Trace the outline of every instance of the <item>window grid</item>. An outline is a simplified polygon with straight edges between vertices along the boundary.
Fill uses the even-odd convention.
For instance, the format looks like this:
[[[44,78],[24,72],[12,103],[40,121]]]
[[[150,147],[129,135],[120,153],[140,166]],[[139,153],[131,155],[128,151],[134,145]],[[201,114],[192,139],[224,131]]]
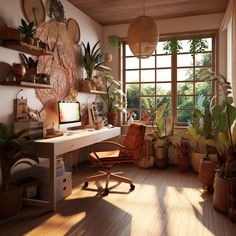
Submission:
[[[176,53],[171,55],[171,65],[163,66],[159,67],[157,59],[161,59],[161,56],[166,56],[171,54],[162,53],[158,54],[157,49],[153,54],[155,66],[150,67],[141,68],[142,60],[138,59],[139,68],[132,68],[126,69],[126,58],[136,58],[133,56],[126,56],[126,47],[129,47],[125,41],[124,44],[123,50],[124,84],[124,91],[128,92],[126,87],[134,85],[138,86],[138,93],[127,95],[128,105],[128,110],[131,110],[137,114],[136,120],[143,120],[142,115],[145,111],[152,116],[157,107],[157,104],[160,98],[168,100],[170,98],[170,104],[169,108],[172,112],[175,117],[175,125],[186,125],[188,122],[182,122],[177,119],[177,113],[190,111],[189,112],[193,113],[193,108],[196,103],[198,93],[197,91],[198,87],[196,87],[202,83],[205,83],[205,81],[200,81],[196,76],[196,70],[204,68],[208,68],[214,71],[215,69],[215,46],[215,35],[209,35],[203,37],[205,38],[211,38],[211,45],[212,50],[207,50],[203,52],[199,53],[194,53],[192,57],[191,52],[182,52]],[[181,80],[177,78],[177,73],[178,69],[184,69],[193,71],[192,78],[191,80]],[[179,66],[177,59],[179,55],[191,55],[192,61],[193,61],[192,65],[188,66],[183,65]],[[205,55],[211,55],[211,63],[208,65],[197,65],[196,57],[198,54]],[[192,83],[192,94],[178,94],[178,84],[183,83],[190,85]],[[126,78],[126,72],[130,71],[138,71],[138,82],[128,82]],[[183,97],[192,98],[192,107],[182,107],[178,106],[178,99],[181,99]],[[158,72],[163,70],[171,70],[171,76],[170,81],[164,81],[159,79]],[[142,81],[142,71],[154,70],[154,77],[152,81]],[[157,94],[158,85],[164,85],[170,84],[171,88],[170,93],[164,94]],[[154,85],[154,91],[150,94],[142,94],[142,89],[141,89],[143,85]],[[211,98],[215,93],[214,84],[212,84],[210,93],[205,94],[206,98]],[[143,98],[149,99],[153,105],[145,108],[143,105]],[[130,108],[129,100],[133,100],[131,99],[136,99],[137,106],[131,106]],[[186,38],[189,40],[191,37]]]

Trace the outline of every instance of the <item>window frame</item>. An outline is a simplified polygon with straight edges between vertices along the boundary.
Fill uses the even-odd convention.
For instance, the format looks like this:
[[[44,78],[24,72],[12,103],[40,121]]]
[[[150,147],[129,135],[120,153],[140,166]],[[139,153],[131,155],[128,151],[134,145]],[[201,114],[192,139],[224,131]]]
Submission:
[[[171,107],[172,113],[174,117],[174,126],[187,126],[187,122],[177,122],[177,112],[180,110],[194,110],[195,99],[197,96],[196,92],[188,96],[193,98],[193,108],[183,109],[182,107],[181,109],[177,107],[177,100],[178,96],[177,91],[177,83],[181,81],[177,81],[177,68],[182,68],[177,66],[177,55],[190,54],[185,52],[170,54],[157,54],[156,49],[153,55],[155,57],[155,67],[142,69],[141,64],[141,59],[139,59],[139,65],[137,69],[128,69],[128,71],[138,70],[139,76],[139,81],[134,83],[139,85],[139,95],[134,96],[140,98],[146,96],[141,95],[141,71],[149,69],[155,70],[155,78],[157,78],[157,70],[160,69],[157,65],[157,57],[160,55],[171,55],[171,66],[169,69],[171,69],[171,95],[170,97],[172,102]],[[211,67],[213,72],[217,73],[218,69],[218,52],[219,30],[209,30],[207,31],[201,31],[184,33],[160,35],[159,42],[164,41],[171,37],[175,37],[181,40],[188,40],[194,36],[200,35],[205,38],[208,37],[212,38],[212,47],[211,51],[207,50],[203,53],[212,53],[212,63]],[[122,43],[121,59],[123,82],[123,90],[126,95],[126,64],[125,62],[126,58],[132,57],[136,58],[133,56],[126,56],[125,46],[128,45],[127,40],[123,38]],[[154,97],[156,107],[156,102],[158,97],[165,97],[168,95],[159,95],[157,96],[156,92],[156,88],[159,83],[164,83],[164,81],[158,82],[155,80],[154,85],[155,83],[155,94],[151,96],[146,97]],[[212,81],[212,96],[216,96],[217,99],[215,100],[216,104],[219,100],[216,92],[217,90],[217,85]],[[195,66],[195,55],[193,61],[193,65],[189,66],[194,71],[202,66]],[[141,98],[139,108],[135,109],[129,108],[132,110],[138,110],[139,112],[144,109],[141,106]],[[191,82],[195,88],[197,82],[194,74],[194,78]],[[188,66],[182,66],[185,68]],[[154,84],[151,81],[150,84]],[[201,67],[206,67],[205,65]],[[168,69],[167,66],[165,69]],[[145,82],[146,84],[149,82]]]

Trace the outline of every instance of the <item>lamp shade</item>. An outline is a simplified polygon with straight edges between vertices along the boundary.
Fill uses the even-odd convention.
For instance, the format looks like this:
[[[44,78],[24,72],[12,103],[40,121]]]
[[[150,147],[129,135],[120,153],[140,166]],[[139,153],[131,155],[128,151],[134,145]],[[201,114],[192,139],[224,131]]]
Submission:
[[[147,58],[151,56],[155,49],[157,45],[159,37],[159,34],[154,20],[150,17],[144,15],[136,18],[133,21],[130,25],[128,31],[128,44],[130,48],[130,49],[135,56],[139,58]]]

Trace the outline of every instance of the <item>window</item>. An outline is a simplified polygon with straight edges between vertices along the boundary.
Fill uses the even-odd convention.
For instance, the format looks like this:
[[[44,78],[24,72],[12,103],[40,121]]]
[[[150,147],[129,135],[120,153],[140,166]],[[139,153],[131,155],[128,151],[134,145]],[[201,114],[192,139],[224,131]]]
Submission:
[[[201,52],[192,52],[190,45],[193,36],[176,38],[182,48],[178,52],[168,53],[163,49],[168,39],[163,39],[159,42],[155,51],[152,56],[146,59],[139,59],[133,56],[126,41],[123,45],[124,90],[127,96],[127,108],[136,114],[135,120],[148,121],[154,119],[154,112],[159,105],[165,102],[169,104],[168,109],[175,116],[175,125],[186,125],[189,120],[192,120],[193,116],[193,109],[197,102],[199,95],[203,95],[205,97],[204,106],[208,106],[215,91],[214,90],[213,82],[205,81],[199,78],[198,73],[201,69],[206,69],[215,70],[215,35],[205,35],[200,38],[208,45],[208,48]]]

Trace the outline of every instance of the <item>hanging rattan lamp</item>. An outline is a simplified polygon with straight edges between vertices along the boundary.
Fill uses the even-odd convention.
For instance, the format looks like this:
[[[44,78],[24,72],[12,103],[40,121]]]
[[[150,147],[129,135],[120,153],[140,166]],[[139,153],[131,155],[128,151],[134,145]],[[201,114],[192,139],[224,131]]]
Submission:
[[[150,57],[156,48],[158,42],[159,36],[155,21],[150,17],[146,16],[145,15],[145,5],[144,7],[144,13],[143,15],[136,18],[131,23],[128,30],[128,44],[130,48],[130,49],[134,55],[135,56],[139,58],[146,58]]]

